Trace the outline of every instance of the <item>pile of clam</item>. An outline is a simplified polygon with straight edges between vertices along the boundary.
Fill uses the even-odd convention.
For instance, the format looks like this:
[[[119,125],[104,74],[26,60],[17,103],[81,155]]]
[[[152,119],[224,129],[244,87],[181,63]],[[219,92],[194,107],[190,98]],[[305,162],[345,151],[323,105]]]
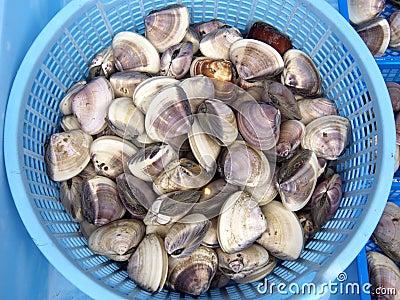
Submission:
[[[349,18],[355,29],[366,44],[373,56],[378,57],[384,55],[387,49],[400,50],[400,10],[396,10],[390,15],[389,19],[387,19],[381,15],[386,6],[386,0],[348,0],[348,8]],[[387,0],[396,6],[400,7],[400,0]]]
[[[126,261],[128,276],[142,289],[154,293],[165,287],[174,291],[198,295],[209,289],[222,287],[232,280],[242,284],[260,280],[273,270],[278,260],[294,260],[298,258],[306,242],[329,221],[338,209],[342,194],[342,180],[328,165],[342,154],[349,141],[350,122],[338,115],[333,102],[322,95],[321,77],[311,58],[300,50],[293,49],[290,39],[274,27],[261,21],[255,22],[247,34],[216,20],[189,25],[189,10],[183,5],[172,5],[146,15],[144,36],[133,32],[120,32],[114,36],[111,46],[98,53],[89,64],[87,81],[78,82],[70,88],[60,103],[62,132],[53,134],[46,147],[45,158],[47,173],[52,180],[60,182],[60,196],[65,209],[74,221],[80,222],[83,235],[88,238],[88,248],[115,261]]]

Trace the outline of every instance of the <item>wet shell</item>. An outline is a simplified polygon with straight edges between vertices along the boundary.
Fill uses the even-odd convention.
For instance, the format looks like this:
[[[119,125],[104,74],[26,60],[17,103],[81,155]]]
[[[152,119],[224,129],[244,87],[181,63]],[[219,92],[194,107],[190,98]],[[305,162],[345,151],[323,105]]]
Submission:
[[[284,65],[281,55],[272,47],[269,45],[260,41],[252,39],[242,39],[232,43],[230,50],[230,59],[235,66],[239,76],[245,80],[265,78],[271,78],[276,76],[282,72]]]
[[[245,141],[250,145],[258,149],[267,150],[274,148],[279,137],[281,118],[280,111],[272,105],[265,103],[258,103],[254,101],[245,101],[238,106],[237,121],[238,129]]]
[[[190,19],[188,8],[179,4],[173,4],[175,5],[170,5],[158,10],[150,12],[148,16],[144,19],[145,25],[145,36],[157,50],[158,52],[162,53],[168,48],[181,42],[185,36],[189,28]]]
[[[216,250],[218,257],[218,267],[221,272],[234,280],[241,279],[257,270],[257,269],[262,268],[267,264],[269,260],[269,256],[268,252],[265,248],[261,246],[256,244],[252,244],[247,248],[238,252],[230,254],[223,252],[219,247]]]
[[[173,78],[164,76],[156,76],[147,79],[140,83],[136,88],[133,95],[133,101],[136,106],[145,114],[147,113],[149,105],[153,99],[159,92],[162,88],[171,85],[175,84],[175,85],[179,84],[179,81]]]
[[[171,224],[176,222],[187,214],[192,209],[195,204],[199,199],[201,195],[200,191],[189,190],[185,191],[179,191],[173,192],[159,196],[155,201],[148,212],[143,222],[147,225],[166,225]]]
[[[292,48],[292,44],[290,40],[289,36],[283,33],[275,27],[265,22],[261,21],[258,21],[253,23],[248,33],[247,38],[259,40],[265,43],[270,45],[277,50],[280,55],[283,55],[288,49]]]
[[[189,159],[181,158],[181,159],[173,161],[166,166],[164,171],[154,180],[153,184],[153,188],[156,193],[160,195],[174,191],[180,190],[195,189],[200,188],[209,182],[212,178],[214,174],[209,174],[205,169],[195,162]]]
[[[122,203],[130,214],[132,218],[137,219],[143,220],[146,215],[148,210],[155,201],[156,196],[151,187],[145,182],[138,178],[126,173],[123,173],[116,178],[116,181],[118,194]]]
[[[191,113],[190,105],[186,95],[182,88],[178,86],[172,85],[164,88],[154,97],[150,104],[145,117],[145,129],[150,138],[156,141],[164,142],[171,138],[177,137],[177,136],[188,133],[193,123],[193,117]]]
[[[315,189],[310,202],[311,206],[311,215],[313,223],[318,229],[325,225],[335,214],[339,207],[340,202],[342,198],[342,182],[341,178],[339,174],[335,174],[328,178],[327,178],[317,185]]]
[[[281,75],[281,82],[285,85],[290,88],[296,93],[305,97],[316,96],[320,95],[322,91],[322,80],[318,71],[313,61],[307,54],[300,50],[294,49],[290,49],[285,53],[283,57],[284,63],[284,67],[283,71]]]
[[[263,234],[267,227],[267,223],[263,214],[255,199],[252,198],[248,192],[239,191],[232,194],[225,202],[221,209],[221,213],[218,219],[218,224],[217,233],[220,246],[223,251],[227,253],[234,253],[242,250],[248,247]]]
[[[400,49],[400,29],[399,31],[400,23],[400,10],[395,10],[391,15],[389,20],[390,30],[390,36],[389,47],[393,49],[398,50]]]
[[[107,116],[110,128],[114,133],[123,138],[129,140],[133,140],[137,136],[143,134],[145,130],[144,127],[144,122],[145,118],[143,114],[133,103],[131,98],[125,97],[117,98],[109,105]]]
[[[236,118],[234,113],[232,109],[225,103],[219,100],[214,99],[210,99],[205,101],[199,107],[197,117],[201,127],[205,133],[209,134],[212,138],[216,140],[219,145],[223,146],[227,146],[231,144],[237,139],[238,133]]]
[[[203,36],[200,42],[200,51],[204,56],[215,59],[224,59],[228,60],[229,58],[230,47],[234,42],[243,38],[239,30],[233,27],[227,26],[223,26]]]
[[[178,79],[183,78],[189,71],[193,55],[193,47],[192,43],[188,42],[183,42],[176,45],[170,47],[162,54],[161,59],[160,66],[160,70],[159,74],[162,75],[172,77]]]
[[[156,293],[162,290],[168,274],[168,257],[163,244],[163,240],[155,234],[150,234],[145,236],[129,260],[127,271],[129,276],[139,287],[148,292],[152,293]]]
[[[172,226],[165,237],[164,242],[167,253],[176,258],[183,258],[188,256],[196,250],[199,246],[206,234],[211,224],[211,223],[204,215],[198,214],[191,214],[184,217]]]
[[[142,82],[149,78],[149,75],[141,72],[129,71],[118,72],[113,74],[109,79],[111,85],[114,91],[115,97],[126,97],[133,98],[133,94],[137,86]]]
[[[382,17],[378,17],[380,18],[373,19],[367,22],[361,24],[355,28],[357,32],[365,43],[373,56],[378,57],[383,55],[387,49],[389,45],[390,39],[390,26],[388,21]]]
[[[160,68],[160,58],[156,49],[148,39],[137,33],[128,31],[122,31],[115,35],[112,41],[112,47],[114,52],[115,66],[120,71],[128,70],[142,72],[146,72],[152,74],[158,73]]]
[[[263,279],[269,274],[273,271],[277,264],[277,259],[271,255],[269,255],[269,260],[267,264],[263,267],[255,270],[251,273],[240,279],[236,279],[235,282],[241,284],[250,283],[258,281]]]
[[[400,216],[400,207],[396,204],[392,202],[387,202],[386,206],[380,219],[373,233],[372,238],[375,243],[379,246],[386,255],[396,262],[400,262],[400,222],[399,224]]]
[[[80,176],[76,176],[68,180],[61,182],[60,187],[60,200],[68,214],[74,222],[81,222],[84,220],[82,212],[82,203],[81,201],[83,184],[83,180]]]
[[[280,130],[280,135],[275,148],[276,152],[277,160],[279,161],[283,161],[292,157],[300,145],[303,137],[305,135],[306,129],[303,123],[299,121],[295,120],[288,120],[281,123]]]
[[[198,57],[194,58],[191,64],[190,69],[190,76],[193,77],[197,75],[203,75],[213,79],[215,79],[229,82],[233,81],[235,75],[231,61],[223,59],[214,59],[201,56],[203,57]]]
[[[126,210],[119,198],[117,188],[115,182],[106,177],[100,176],[96,176],[96,177],[89,179],[84,183],[82,195],[82,202],[83,214],[86,221],[97,226],[101,226],[115,220],[122,218]]]
[[[71,115],[66,115],[68,116],[63,116],[60,122],[60,124],[61,128],[65,131],[72,131],[70,130],[80,129],[80,125],[77,118],[75,116]]]
[[[81,130],[74,130],[71,131],[52,134],[46,149],[44,158],[46,167],[46,172],[50,179],[54,181],[65,181],[79,174],[88,164],[90,160],[90,155],[89,150],[92,143],[92,137]]]
[[[330,160],[336,160],[344,151],[349,142],[351,126],[349,121],[346,117],[334,116],[325,116],[314,120],[306,126],[306,133],[301,141],[302,148],[313,150],[317,156]]]
[[[71,104],[71,108],[72,112],[78,121],[82,130],[91,135],[94,135],[99,133],[106,128],[107,124],[106,119],[108,107],[114,97],[113,90],[108,80],[103,77],[97,77],[88,83],[73,96]]]
[[[350,21],[354,24],[359,24],[377,17],[382,13],[385,7],[385,0],[371,0],[367,1],[363,0],[348,0],[348,10]]]
[[[395,113],[400,111],[400,84],[395,82],[386,82],[386,87],[387,85],[388,90],[392,105],[393,110]]]
[[[217,269],[218,261],[216,253],[211,249],[200,245],[191,255],[185,258],[177,258],[169,257],[168,262],[168,277],[166,282],[166,286],[173,291],[184,293],[195,296],[200,295],[209,289],[211,281],[215,274]]]
[[[98,76],[103,76],[107,78],[109,78],[112,74],[116,72],[116,70],[114,62],[114,55],[113,50],[111,46],[109,46],[95,55],[91,61],[88,67],[88,79],[92,79]]]
[[[193,26],[189,26],[189,28],[187,32],[182,41],[187,42],[191,42],[193,46],[193,54],[195,54],[199,51],[200,43],[200,34],[195,30]]]
[[[262,207],[262,211],[265,217],[267,224],[266,230],[256,242],[260,244],[268,250],[268,252],[277,258],[290,261],[295,260],[300,256],[304,244],[303,239],[303,229],[295,213],[294,213],[283,206],[281,202],[277,201],[273,201]]]
[[[167,144],[156,143],[147,145],[142,148],[134,155],[128,160],[127,164],[130,171],[133,175],[143,180],[148,181],[153,181],[164,169],[171,161],[178,159],[178,155],[172,147]]]
[[[398,266],[391,260],[383,254],[376,252],[370,251],[366,254],[368,266],[368,273],[371,285],[370,290],[373,291],[377,291],[385,289],[387,291],[394,291],[398,292],[400,289],[400,270]],[[398,299],[398,295],[391,297],[393,296],[386,295],[389,297],[376,297],[376,299]]]
[[[296,211],[299,210],[305,206],[311,198],[317,182],[318,171],[319,167],[317,158],[314,152],[310,150],[302,150],[282,166],[278,171],[277,177],[279,194],[285,207],[292,211]]]
[[[133,252],[135,247],[140,243],[145,234],[145,227],[143,223],[137,220],[131,219],[120,219],[106,224],[96,229],[89,237],[88,244],[89,249],[98,254],[103,255],[115,261],[127,261]]]
[[[273,174],[270,169],[269,163],[263,152],[250,146],[243,141],[237,141],[223,149],[219,158],[218,169],[221,174],[228,183],[240,186],[254,187],[262,185],[269,180]]]
[[[300,112],[301,118],[301,122],[306,125],[315,119],[325,116],[332,115],[337,115],[337,111],[333,101],[327,98],[309,98],[298,101],[298,105]]]
[[[206,169],[210,174],[215,172],[216,168],[216,160],[221,150],[221,146],[212,138],[208,134],[203,131],[195,115],[194,122],[188,134],[189,138],[190,147],[196,159],[202,167]]]
[[[114,179],[119,175],[123,173],[127,168],[127,163],[128,159],[134,155],[138,151],[137,147],[125,140],[119,137],[115,136],[102,136],[94,140],[90,148],[90,155],[96,171],[97,175],[105,176]]]
[[[283,119],[293,119],[298,120],[301,118],[300,111],[297,101],[292,93],[289,88],[278,82],[272,81],[264,81],[264,89],[261,97],[264,102],[271,103],[277,108],[278,108],[281,114]]]
[[[72,110],[71,106],[72,100],[75,94],[81,90],[83,88],[84,88],[87,82],[84,80],[75,83],[68,89],[65,95],[62,99],[59,105],[59,109],[63,115],[70,115],[72,114]]]
[[[193,114],[197,113],[199,106],[207,99],[213,99],[215,96],[214,84],[212,79],[206,76],[198,75],[193,77],[187,78],[181,81],[179,85],[184,91],[187,97]]]

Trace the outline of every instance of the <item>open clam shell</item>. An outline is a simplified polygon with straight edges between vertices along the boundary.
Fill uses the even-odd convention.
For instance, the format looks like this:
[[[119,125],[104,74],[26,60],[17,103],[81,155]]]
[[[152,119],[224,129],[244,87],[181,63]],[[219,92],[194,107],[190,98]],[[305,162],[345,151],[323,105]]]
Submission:
[[[386,206],[380,219],[373,233],[372,238],[374,242],[378,245],[387,256],[396,262],[400,262],[400,222],[399,224],[400,216],[400,207],[396,204],[392,202],[387,202]]]
[[[307,97],[316,96],[320,95],[322,91],[322,80],[320,75],[314,63],[310,57],[304,52],[300,50],[294,49],[290,49],[284,54],[283,59],[284,63],[284,67],[283,71],[281,75],[281,82],[285,85],[290,88],[296,93],[303,96]]]
[[[192,43],[188,42],[181,42],[181,43],[174,45],[170,47],[162,54],[161,59],[160,66],[160,70],[159,74],[163,76],[167,76],[179,79],[183,78],[189,71],[193,55],[193,47]]]
[[[234,253],[242,250],[248,247],[263,234],[267,227],[267,223],[263,213],[258,205],[256,200],[247,192],[239,191],[234,193],[225,201],[218,219],[218,224],[217,233],[220,246],[223,251],[227,253]]]
[[[317,157],[313,151],[305,149],[301,151],[279,168],[277,176],[278,190],[282,200],[283,205],[288,209],[292,211],[296,211],[299,210],[305,206],[311,198],[317,182],[318,172],[319,169]]]
[[[150,138],[156,141],[164,142],[171,138],[177,137],[177,136],[188,133],[193,123],[193,117],[188,99],[183,89],[178,86],[172,85],[164,88],[154,97],[149,106],[145,118],[145,129]]]
[[[181,42],[185,36],[189,28],[190,18],[188,8],[180,4],[174,4],[165,7],[159,10],[151,11],[146,17],[144,21],[145,25],[145,36],[157,50],[158,52],[162,53],[168,48]]]
[[[300,113],[301,119],[300,121],[305,125],[316,119],[324,116],[333,115],[337,115],[337,111],[333,101],[327,98],[320,97],[318,98],[305,98],[298,101],[298,105]]]
[[[74,130],[66,132],[56,133],[51,135],[50,139],[45,151],[45,157],[44,157],[46,168],[46,172],[50,179],[54,181],[65,181],[79,174],[88,164],[90,160],[90,154],[89,150],[93,140],[92,137],[81,130]]]
[[[195,251],[200,244],[207,233],[211,223],[204,215],[200,214],[191,214],[184,217],[172,226],[166,235],[164,240],[165,248],[168,254],[172,257],[179,258],[183,258],[188,256]]]
[[[98,76],[103,76],[107,78],[109,78],[111,75],[117,71],[114,62],[114,55],[113,50],[111,46],[110,46],[96,54],[90,62],[88,68],[88,79],[92,79]]]
[[[127,261],[133,252],[135,247],[140,243],[145,234],[145,225],[140,221],[132,219],[120,219],[106,224],[93,231],[89,238],[88,243],[89,249],[98,254],[103,255],[115,261]]]
[[[243,38],[239,30],[233,27],[229,26],[223,26],[203,36],[201,40],[199,45],[200,51],[204,56],[209,57],[215,59],[229,59],[230,47],[234,42]]]
[[[303,238],[303,230],[299,220],[296,215],[296,214],[289,210],[279,201],[272,201],[262,207],[262,211],[265,217],[267,224],[266,230],[256,242],[260,244],[268,250],[268,252],[277,258],[290,261],[297,259],[300,255],[304,245]]]
[[[126,211],[126,210],[119,198],[116,183],[112,180],[106,177],[101,176],[97,176],[87,180],[84,184],[82,195],[82,202],[83,214],[86,221],[97,226],[101,226],[115,220],[122,218]]]
[[[122,174],[127,167],[127,163],[128,159],[134,155],[138,151],[137,147],[130,143],[128,141],[116,136],[101,136],[93,141],[90,148],[90,155],[95,168],[96,174],[104,176],[114,179],[119,175]]]
[[[88,83],[76,93],[74,95],[71,101],[71,111],[78,120],[81,129],[90,135],[94,135],[99,133],[106,128],[107,124],[106,119],[108,107],[114,97],[114,93],[110,83],[105,77],[96,77]]]
[[[284,65],[282,57],[272,46],[257,40],[251,39],[240,39],[233,43],[230,48],[230,59],[235,66],[239,76],[245,80],[265,78],[271,78],[276,76],[282,72]]]
[[[391,32],[389,23],[384,17],[379,17],[371,20],[361,24],[355,28],[357,32],[365,43],[373,56],[378,57],[383,55],[387,49],[389,45],[390,39],[390,34]]]
[[[147,112],[150,104],[153,99],[159,92],[163,88],[169,85],[175,85],[179,84],[179,81],[173,78],[165,76],[154,76],[156,77],[151,77],[145,80],[138,85],[135,90],[133,96],[133,102],[145,115]]]
[[[65,181],[61,182],[60,187],[60,200],[68,214],[74,222],[82,222],[84,219],[82,211],[82,202],[81,202],[83,183],[83,179],[79,176],[74,176],[74,177]]]
[[[218,261],[216,253],[211,249],[200,245],[190,256],[183,258],[177,258],[169,257],[168,262],[168,275],[166,285],[168,288],[176,292],[184,293],[195,296],[198,296],[209,289],[211,281],[217,270]]]
[[[153,293],[159,292],[164,286],[168,272],[168,257],[164,247],[163,241],[157,234],[147,234],[142,240],[135,251],[129,259],[127,270],[129,276],[139,287],[148,292]]]
[[[118,194],[122,203],[130,214],[132,218],[137,219],[143,220],[146,215],[148,210],[155,201],[156,196],[151,187],[147,183],[140,179],[132,175],[125,173],[123,173],[116,178],[116,181]]]
[[[112,41],[112,46],[114,53],[114,59],[116,68],[120,71],[128,70],[142,72],[146,72],[152,74],[158,73],[160,68],[160,58],[156,49],[148,39],[137,33],[129,31],[122,31],[115,35]]]
[[[221,248],[217,248],[216,251],[218,258],[218,267],[220,271],[227,276],[234,280],[242,279],[247,276],[268,264],[269,256],[268,252],[265,248],[261,246],[256,244],[252,244],[247,248],[243,250],[231,254],[223,252]]]
[[[368,1],[360,0],[349,0],[347,4],[348,4],[348,10],[350,21],[354,24],[359,24],[373,19],[379,16],[383,11],[385,7],[385,0],[372,0]]]
[[[122,98],[117,98],[112,101],[108,108],[107,118],[111,130],[117,135],[122,138],[129,140],[133,140],[137,136],[143,134],[145,130],[144,126],[145,118],[143,114],[133,103],[131,98],[125,97],[120,97]]]
[[[302,148],[313,150],[317,156],[330,160],[336,160],[344,151],[349,142],[351,126],[349,120],[341,116],[334,115],[330,116],[325,116],[314,120],[306,126],[306,132],[301,141]]]

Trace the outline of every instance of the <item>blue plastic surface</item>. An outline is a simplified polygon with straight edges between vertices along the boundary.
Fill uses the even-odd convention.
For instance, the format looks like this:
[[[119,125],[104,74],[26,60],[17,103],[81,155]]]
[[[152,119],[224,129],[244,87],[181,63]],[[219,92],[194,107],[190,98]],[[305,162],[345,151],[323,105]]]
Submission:
[[[36,295],[38,299],[50,298],[75,299],[80,299],[84,297],[77,289],[75,289],[67,282],[62,279],[58,280],[59,276],[43,259],[40,254],[36,256],[35,251],[37,251],[36,247],[31,242],[19,220],[14,216],[18,216],[15,211],[10,195],[7,194],[8,186],[1,181],[1,191],[5,190],[4,200],[0,204],[3,212],[3,204],[5,208],[5,214],[2,219],[5,223],[10,217],[10,220],[17,220],[11,231],[8,234],[12,242],[6,246],[4,243],[0,246],[0,250],[7,254],[11,253],[15,254],[15,249],[21,249],[18,253],[18,258],[25,257],[30,260],[31,264],[22,264],[24,261],[20,261],[26,272],[20,270],[18,274],[7,274],[9,280],[4,282],[8,285],[0,286],[0,291],[6,291],[8,296],[14,299],[25,299],[29,297],[31,299]],[[36,17],[42,22],[46,23],[48,18],[43,16],[43,11],[49,11],[45,9],[50,4],[43,1],[39,5],[38,1],[32,1],[35,8],[40,7],[35,13],[32,18]],[[29,32],[29,36],[34,35],[35,30],[40,29],[40,26],[22,26],[20,19],[18,22],[19,28],[24,28]],[[12,78],[18,65],[18,55],[16,55],[16,60],[6,60],[14,66],[9,69],[11,76],[6,78]],[[27,50],[28,45],[23,44],[28,40],[24,38],[24,43],[21,42],[19,34],[15,34],[15,38],[19,40],[17,47]],[[28,282],[24,281],[24,287],[18,288],[20,275],[27,273],[31,276],[24,276],[25,281],[28,277]],[[20,3],[15,0],[13,4],[19,7],[24,7],[27,11],[32,7],[25,5],[27,1]],[[50,9],[50,14],[58,9],[57,3],[53,2]],[[0,229],[1,235],[6,234],[6,228],[2,222]],[[4,111],[2,105],[1,124],[1,130],[3,125]],[[13,271],[12,263],[10,260],[10,266],[7,264],[6,270]],[[11,36],[8,34],[1,36],[2,46],[2,52],[6,47],[3,48],[4,36]],[[38,270],[34,270],[36,265],[41,265],[43,260],[43,267]],[[9,85],[6,84],[4,90],[9,90]],[[4,105],[6,101],[3,101],[3,95],[0,104]],[[5,180],[5,176],[1,176],[0,180]],[[24,20],[29,24],[30,18]],[[19,238],[15,239],[15,234],[18,234]],[[7,57],[2,53],[1,58]],[[38,247],[48,246],[39,244]],[[38,276],[41,279],[38,285]],[[8,228],[11,223],[6,223]],[[72,291],[66,294],[65,291]],[[2,18],[1,20],[5,20],[8,18]],[[3,160],[0,165],[3,166]],[[1,160],[4,158],[1,155]],[[14,232],[15,228],[18,231]],[[347,262],[342,263],[347,265]]]

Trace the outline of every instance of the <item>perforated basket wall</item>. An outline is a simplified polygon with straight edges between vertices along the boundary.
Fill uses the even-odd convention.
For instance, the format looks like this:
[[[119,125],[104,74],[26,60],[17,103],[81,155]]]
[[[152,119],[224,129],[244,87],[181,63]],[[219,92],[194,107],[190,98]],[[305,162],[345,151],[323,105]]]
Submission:
[[[301,0],[207,1],[202,2],[180,1],[191,9],[191,23],[217,18],[244,31],[254,20],[263,20],[276,26],[290,36],[296,48],[302,49],[312,57],[323,79],[324,94],[335,102],[340,115],[348,117],[352,125],[351,142],[345,153],[337,162],[337,168],[344,181],[344,194],[337,215],[307,244],[299,260],[281,263],[267,279],[269,283],[322,282],[333,278],[350,264],[367,240],[378,220],[389,192],[393,172],[395,147],[394,142],[394,123],[384,121],[391,110],[390,103],[380,72],[366,48],[347,22],[324,1]],[[95,53],[109,45],[113,36],[124,29],[144,33],[143,16],[170,3],[166,1],[117,0],[113,1],[72,1],[49,23],[33,44],[22,64],[16,77],[9,99],[4,136],[5,158],[8,177],[14,200],[25,226],[37,245],[53,265],[70,281],[90,296],[97,299],[107,299],[121,297],[144,299],[152,297],[177,299],[183,296],[164,290],[155,296],[138,289],[119,265],[101,256],[93,254],[86,246],[86,241],[79,232],[78,225],[70,220],[59,200],[59,187],[46,176],[43,158],[45,142],[51,134],[59,130],[60,115],[58,105],[65,92],[73,83],[86,77],[87,64]],[[258,292],[256,284],[236,285],[208,292],[199,298],[216,298],[249,299],[267,296]],[[281,299],[290,295],[276,293],[267,297]]]

